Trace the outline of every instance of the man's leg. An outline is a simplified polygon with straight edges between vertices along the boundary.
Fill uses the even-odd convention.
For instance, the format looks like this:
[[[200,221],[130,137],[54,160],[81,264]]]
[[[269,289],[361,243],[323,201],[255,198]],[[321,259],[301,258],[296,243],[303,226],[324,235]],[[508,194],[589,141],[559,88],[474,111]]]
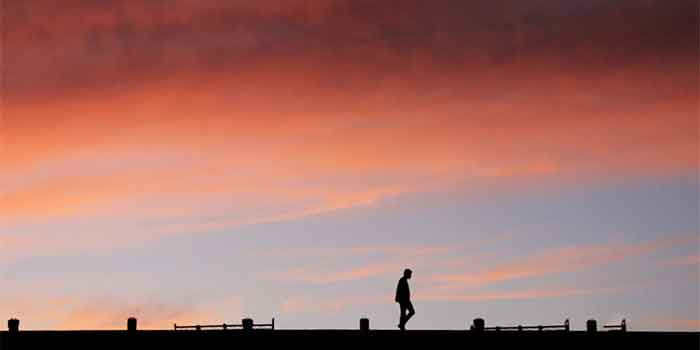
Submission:
[[[401,303],[399,304],[400,308],[400,315],[399,326],[398,324],[399,329],[404,330],[405,328],[405,324],[407,320],[406,317],[407,306],[403,303]]]
[[[415,311],[411,302],[410,301],[405,305],[405,309],[409,310],[408,311],[408,314],[405,316],[404,321],[404,328],[405,326],[409,319],[415,315]]]

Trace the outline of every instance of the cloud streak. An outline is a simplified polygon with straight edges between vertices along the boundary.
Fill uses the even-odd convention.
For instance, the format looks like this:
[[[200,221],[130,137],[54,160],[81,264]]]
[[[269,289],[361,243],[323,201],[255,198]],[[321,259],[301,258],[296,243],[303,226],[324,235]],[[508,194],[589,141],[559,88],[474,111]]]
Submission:
[[[668,259],[662,262],[662,265],[667,266],[691,266],[700,265],[700,255],[687,255],[689,256],[684,256]]]
[[[465,293],[447,293],[443,294],[437,293],[428,293],[417,296],[416,300],[429,301],[454,302],[482,302],[495,301],[518,300],[547,299],[565,297],[588,296],[586,295],[611,293],[617,290],[613,288],[593,288],[589,289],[579,288],[563,288],[547,288],[531,289],[508,291],[493,291]]]
[[[474,273],[444,274],[433,276],[434,281],[443,284],[442,288],[454,288],[481,287],[502,282],[521,279],[528,279],[568,272],[582,270],[615,262],[619,262],[629,258],[646,255],[663,248],[694,240],[694,236],[682,236],[637,243],[617,243],[555,248],[527,256],[521,259],[510,262],[497,264]]]

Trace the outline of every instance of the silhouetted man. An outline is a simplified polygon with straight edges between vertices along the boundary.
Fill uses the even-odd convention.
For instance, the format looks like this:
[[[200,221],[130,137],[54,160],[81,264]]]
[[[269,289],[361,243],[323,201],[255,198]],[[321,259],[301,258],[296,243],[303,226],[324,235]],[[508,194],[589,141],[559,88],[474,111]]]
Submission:
[[[405,269],[402,277],[398,282],[396,293],[395,301],[399,303],[400,309],[400,321],[398,326],[400,330],[405,330],[405,326],[408,321],[415,313],[413,306],[410,300],[410,292],[408,282],[412,275],[412,271],[409,269]],[[408,314],[406,313],[408,310]]]

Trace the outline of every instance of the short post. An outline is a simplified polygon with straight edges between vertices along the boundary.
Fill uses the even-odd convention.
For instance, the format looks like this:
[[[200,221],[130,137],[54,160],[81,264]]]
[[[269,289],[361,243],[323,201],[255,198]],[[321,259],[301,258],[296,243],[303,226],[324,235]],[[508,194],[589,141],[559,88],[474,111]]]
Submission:
[[[18,319],[12,318],[8,320],[8,331],[11,333],[15,333],[19,332],[19,325],[20,321]]]
[[[137,328],[137,319],[133,317],[129,317],[127,321],[127,331],[130,332],[136,332]]]
[[[570,331],[570,323],[569,319],[566,319],[564,325],[565,331]]]
[[[360,321],[359,326],[360,324],[360,331],[363,332],[368,332],[370,328],[370,323],[368,318],[361,318]]]
[[[597,332],[597,321],[594,319],[589,319],[586,324],[586,328],[588,333],[593,333]]]
[[[626,321],[626,319],[622,319],[621,326],[621,330],[622,332],[626,332],[627,328]]]
[[[249,318],[245,318],[243,319],[242,320],[242,326],[243,330],[253,330],[253,326],[254,324],[253,319]]]
[[[518,325],[518,331],[523,331],[522,325]]]
[[[472,330],[479,333],[484,331],[485,329],[485,323],[484,319],[480,318],[477,318],[473,320]]]

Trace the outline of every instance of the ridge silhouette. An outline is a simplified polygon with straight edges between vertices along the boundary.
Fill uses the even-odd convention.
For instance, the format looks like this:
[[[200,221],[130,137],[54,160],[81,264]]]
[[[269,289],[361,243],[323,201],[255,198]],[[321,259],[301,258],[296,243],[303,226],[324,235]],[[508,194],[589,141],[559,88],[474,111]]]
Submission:
[[[0,350],[63,349],[75,350],[88,349],[221,349],[225,348],[256,349],[327,349],[336,347],[362,349],[381,348],[385,349],[442,347],[451,346],[458,348],[487,349],[680,349],[700,349],[700,332],[630,332],[610,331],[590,333],[585,331],[491,331],[481,332],[465,330],[359,330],[286,330],[256,329],[180,331],[172,330],[147,330],[127,331],[125,326],[124,330],[104,331],[22,331],[14,333],[0,330]]]

